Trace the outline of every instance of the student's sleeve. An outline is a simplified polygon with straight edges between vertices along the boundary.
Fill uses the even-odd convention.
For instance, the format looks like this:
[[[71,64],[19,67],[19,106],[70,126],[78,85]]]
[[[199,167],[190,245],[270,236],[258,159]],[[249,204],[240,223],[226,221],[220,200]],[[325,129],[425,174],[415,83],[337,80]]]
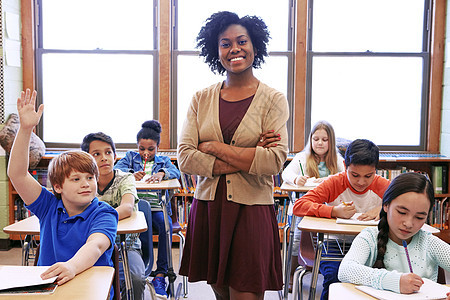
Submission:
[[[129,170],[133,170],[134,172],[132,165],[132,158],[130,154],[130,152],[127,152],[125,156],[118,161],[114,166],[114,169],[117,169],[127,173],[131,171]]]
[[[325,204],[325,203],[334,201],[338,194],[333,191],[333,180],[330,179],[325,181],[313,189],[309,191],[303,196],[295,201],[293,211],[294,215],[299,216],[313,216],[320,217],[331,218],[331,214],[333,207]]]
[[[96,217],[94,222],[90,223],[92,224],[90,228],[88,236],[94,233],[102,233],[106,235],[110,241],[112,246],[114,245],[116,238],[117,233],[118,215],[117,211],[108,205],[108,206],[105,205],[101,212],[98,213]]]
[[[291,161],[286,167],[282,173],[282,179],[288,183],[292,184],[296,184],[294,182],[297,177],[297,176],[301,175],[300,163],[302,163],[300,159],[300,156],[302,156],[301,152],[297,153]],[[303,165],[303,170],[305,170],[304,166]]]
[[[338,279],[342,282],[347,282],[358,285],[370,286],[377,289],[389,290],[398,293],[400,292],[400,278],[402,273],[395,271],[389,271],[385,269],[371,268],[376,259],[377,251],[376,245],[377,241],[375,236],[367,230],[363,230],[354,240],[349,250],[341,262],[338,273]]]
[[[179,179],[181,174],[177,167],[172,163],[169,157],[163,157],[164,163],[164,167],[159,170],[158,171],[158,172],[162,171],[166,174],[165,175],[163,179],[167,180],[168,179]]]
[[[429,233],[429,242],[426,244],[429,245],[429,251],[427,251],[432,257],[437,264],[438,265],[442,268],[450,272],[450,244],[449,244],[437,237],[432,235],[433,234]]]

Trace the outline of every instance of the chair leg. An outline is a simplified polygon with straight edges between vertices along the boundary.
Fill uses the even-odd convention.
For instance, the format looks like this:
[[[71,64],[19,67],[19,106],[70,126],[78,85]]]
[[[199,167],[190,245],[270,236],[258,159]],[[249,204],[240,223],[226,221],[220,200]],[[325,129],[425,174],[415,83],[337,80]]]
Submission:
[[[309,271],[305,267],[301,266],[299,266],[295,271],[293,276],[292,295],[293,295],[292,299],[295,300],[302,300],[303,298],[303,278]]]
[[[174,233],[180,238],[179,251],[179,265],[181,266],[182,255],[183,253],[185,242],[185,238],[182,232],[181,231]],[[183,295],[184,298],[187,298],[188,292],[188,281],[186,276],[182,276]]]

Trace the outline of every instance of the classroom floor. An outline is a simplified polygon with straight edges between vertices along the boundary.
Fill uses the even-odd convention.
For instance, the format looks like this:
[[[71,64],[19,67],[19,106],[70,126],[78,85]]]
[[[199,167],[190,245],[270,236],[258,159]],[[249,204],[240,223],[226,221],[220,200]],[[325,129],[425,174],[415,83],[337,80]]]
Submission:
[[[186,299],[214,300],[215,298],[211,289],[206,282],[199,282],[195,283],[188,283],[188,294]],[[0,251],[0,265],[21,265],[21,249],[18,245],[7,251]],[[179,250],[177,245],[175,245],[172,251],[173,255],[173,265],[175,270],[178,271],[179,261]],[[280,300],[278,293],[274,291],[269,291],[265,293],[264,300]],[[308,299],[310,276],[306,275],[304,279],[304,299]],[[322,290],[322,277],[320,274],[316,294],[316,299],[320,299],[320,295]],[[175,289],[181,281],[181,277],[179,275],[174,283]],[[144,300],[152,300],[148,291],[146,292]],[[292,294],[289,294],[289,300],[292,300]]]

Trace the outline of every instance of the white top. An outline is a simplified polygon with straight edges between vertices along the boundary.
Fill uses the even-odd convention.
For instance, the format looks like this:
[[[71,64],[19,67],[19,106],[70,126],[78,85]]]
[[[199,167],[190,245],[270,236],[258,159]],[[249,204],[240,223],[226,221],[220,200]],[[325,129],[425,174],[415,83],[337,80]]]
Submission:
[[[377,289],[382,289],[389,290],[400,293],[400,276],[404,273],[409,273],[409,267],[406,256],[404,247],[395,243],[389,239],[386,248],[386,253],[384,257],[384,264],[386,269],[371,268],[376,261],[377,251],[377,243],[378,227],[367,227],[354,240],[350,249],[342,261],[339,270],[338,277],[340,281],[350,283],[370,286]],[[412,239],[408,245],[408,249],[414,273],[424,278],[427,278],[436,282],[438,273],[438,266],[450,271],[450,245],[430,233],[426,232],[421,229]]]
[[[291,162],[287,165],[282,174],[282,179],[288,183],[294,184],[295,178],[301,174],[300,163],[301,163],[305,176],[310,176],[306,172],[306,151],[301,151],[295,155]],[[344,160],[336,149],[337,155],[337,165],[338,171],[337,173],[341,172],[345,170],[344,164]]]

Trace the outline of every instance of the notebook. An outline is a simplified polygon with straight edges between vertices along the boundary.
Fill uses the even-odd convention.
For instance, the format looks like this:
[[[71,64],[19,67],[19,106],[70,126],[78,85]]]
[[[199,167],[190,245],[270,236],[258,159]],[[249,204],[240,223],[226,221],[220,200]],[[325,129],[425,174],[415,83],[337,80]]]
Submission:
[[[446,299],[446,293],[450,292],[450,287],[443,285],[437,283],[433,281],[426,278],[423,278],[424,283],[419,291],[420,292],[409,294],[401,294],[390,291],[384,290],[378,290],[374,288],[367,286],[356,286],[356,288],[378,299],[387,300],[397,300],[406,299],[411,300],[442,299]]]
[[[377,221],[373,220],[363,221],[356,219],[363,213],[356,213],[349,219],[347,219],[337,218],[336,221],[337,224],[345,224],[360,225],[373,226],[377,226],[379,222],[377,219]]]
[[[50,267],[47,266],[0,266],[0,295],[16,294],[41,293],[48,294],[53,293],[57,286],[55,283],[57,276],[44,280],[41,279],[40,275]]]

